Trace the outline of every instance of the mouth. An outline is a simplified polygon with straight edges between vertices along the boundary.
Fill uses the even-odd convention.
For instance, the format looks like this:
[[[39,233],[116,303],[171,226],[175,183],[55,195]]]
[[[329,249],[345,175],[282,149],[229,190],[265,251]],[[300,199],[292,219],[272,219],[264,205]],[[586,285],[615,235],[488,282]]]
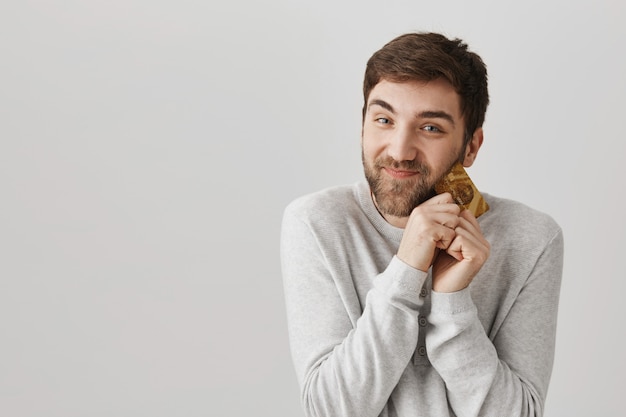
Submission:
[[[383,170],[386,174],[395,179],[406,179],[414,177],[420,174],[420,172],[418,171],[407,170],[395,169],[388,167],[383,167]]]

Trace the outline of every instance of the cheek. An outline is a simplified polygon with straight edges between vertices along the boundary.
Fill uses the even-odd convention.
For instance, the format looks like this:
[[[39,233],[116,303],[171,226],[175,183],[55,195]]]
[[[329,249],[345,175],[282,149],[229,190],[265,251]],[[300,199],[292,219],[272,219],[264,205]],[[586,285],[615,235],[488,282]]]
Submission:
[[[372,147],[372,142],[366,138],[363,138],[362,141],[362,147],[364,151],[364,152],[368,153],[371,151]]]
[[[449,170],[453,164],[457,162],[460,150],[454,147],[448,147],[445,149],[440,149],[437,153],[431,154],[431,159],[426,161],[430,167],[434,178],[438,178],[445,174]]]
[[[384,135],[374,129],[370,125],[369,129],[366,125],[362,131],[361,141],[363,150],[366,154],[373,155],[378,155],[385,150],[385,139]]]
[[[366,147],[363,151],[363,157],[365,162],[371,169],[378,163],[386,159],[385,157],[384,150],[376,147],[374,148],[371,147],[369,148]]]

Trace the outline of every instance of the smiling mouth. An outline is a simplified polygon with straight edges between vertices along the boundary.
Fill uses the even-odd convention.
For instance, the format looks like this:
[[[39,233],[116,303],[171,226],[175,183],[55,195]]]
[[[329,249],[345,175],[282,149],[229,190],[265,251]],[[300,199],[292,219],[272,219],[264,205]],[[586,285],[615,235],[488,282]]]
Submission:
[[[395,179],[405,179],[413,177],[420,174],[420,172],[418,171],[402,170],[395,169],[388,167],[383,167],[383,170],[390,176]]]

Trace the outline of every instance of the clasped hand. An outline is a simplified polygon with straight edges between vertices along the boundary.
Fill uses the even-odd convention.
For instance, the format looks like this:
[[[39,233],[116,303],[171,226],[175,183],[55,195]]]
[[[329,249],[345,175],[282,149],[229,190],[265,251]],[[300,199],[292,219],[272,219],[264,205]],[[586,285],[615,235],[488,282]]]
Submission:
[[[454,292],[466,288],[488,258],[490,250],[489,242],[485,238],[476,219],[469,210],[461,210],[454,202],[449,193],[443,193],[432,198],[415,208],[409,218],[397,254],[398,258],[409,265],[419,270],[426,271],[432,266],[433,280],[433,290],[439,292]]]

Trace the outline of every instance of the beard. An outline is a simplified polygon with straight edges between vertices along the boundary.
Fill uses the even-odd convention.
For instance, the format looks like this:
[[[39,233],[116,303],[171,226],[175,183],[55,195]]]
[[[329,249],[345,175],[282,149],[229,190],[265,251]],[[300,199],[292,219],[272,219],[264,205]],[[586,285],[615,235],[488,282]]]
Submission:
[[[376,205],[381,214],[397,217],[408,217],[417,206],[436,195],[434,188],[435,184],[441,179],[456,162],[456,159],[450,163],[446,170],[433,179],[431,170],[427,165],[416,160],[406,161],[397,161],[389,157],[381,157],[374,160],[373,165],[368,164],[362,152],[362,159],[365,175],[375,200]],[[399,180],[391,178],[382,172],[384,167],[388,167],[398,170],[405,170],[416,171],[420,173],[413,178]]]

